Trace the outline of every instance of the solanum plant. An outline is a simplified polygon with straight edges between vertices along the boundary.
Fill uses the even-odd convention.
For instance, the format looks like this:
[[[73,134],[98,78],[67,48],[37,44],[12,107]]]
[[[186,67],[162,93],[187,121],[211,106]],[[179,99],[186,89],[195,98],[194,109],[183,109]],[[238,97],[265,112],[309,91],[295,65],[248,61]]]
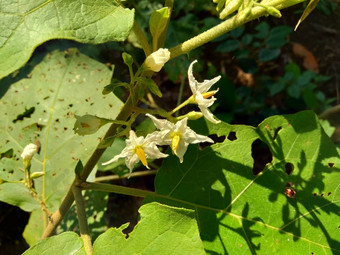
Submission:
[[[228,124],[214,116],[211,109],[216,100],[214,96],[224,84],[220,75],[201,81],[196,74],[194,64],[202,60],[188,57],[191,63],[187,71],[178,75],[183,76],[192,93],[186,100],[170,110],[159,107],[152,99],[162,96],[161,86],[153,78],[153,74],[161,71],[172,59],[185,54],[248,22],[269,15],[281,17],[280,10],[305,1],[303,0],[213,0],[221,23],[170,49],[164,48],[175,0],[166,0],[163,7],[152,12],[149,21],[149,37],[141,28],[134,16],[134,10],[124,7],[125,1],[112,0],[38,1],[25,0],[20,2],[4,1],[0,3],[2,24],[0,56],[1,97],[0,106],[0,200],[32,213],[23,235],[30,247],[24,254],[47,254],[59,251],[63,254],[271,254],[340,254],[339,222],[339,188],[340,170],[339,149],[333,144],[319,123],[317,116],[309,110],[292,115],[274,116],[264,120],[258,127]],[[88,204],[102,198],[87,199],[84,203],[84,196],[98,191],[115,193],[145,198],[140,210],[140,221],[127,238],[122,232],[128,224],[107,230],[91,241],[91,222],[100,220],[89,215]],[[82,43],[99,44],[111,41],[126,41],[129,35],[137,40],[145,56],[142,62],[126,52],[121,52],[124,68],[128,68],[129,82],[113,80],[115,66],[90,58],[76,49],[55,50],[38,59],[27,62],[37,46],[51,39],[71,39]],[[118,165],[128,169],[126,179],[156,171],[155,192],[98,182],[94,178],[96,170],[103,167],[114,169]],[[254,159],[252,155],[252,144],[260,140],[269,148],[271,159],[260,171],[254,171]],[[53,236],[75,201],[80,235],[69,230]],[[152,131],[139,134],[136,129],[137,119],[140,115],[153,123]],[[113,93],[120,86],[128,96],[124,103]],[[312,0],[302,21],[316,5]]]

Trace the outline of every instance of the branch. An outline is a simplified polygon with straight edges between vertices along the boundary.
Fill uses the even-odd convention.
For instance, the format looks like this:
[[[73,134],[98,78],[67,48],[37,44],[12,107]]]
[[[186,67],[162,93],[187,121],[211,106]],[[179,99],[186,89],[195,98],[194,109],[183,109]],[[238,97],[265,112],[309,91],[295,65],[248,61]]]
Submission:
[[[252,8],[251,13],[248,17],[244,19],[240,19],[240,15],[235,15],[229,19],[196,36],[170,49],[172,59],[180,55],[185,54],[201,46],[234,29],[248,22],[268,14],[267,10],[259,6]],[[307,0],[276,0],[274,1],[266,1],[260,2],[267,5],[272,6],[278,9],[284,9],[302,2]]]
[[[72,186],[75,185],[75,181],[74,181],[66,196],[62,202],[60,208],[51,216],[50,221],[45,229],[41,239],[51,236],[71,206],[74,200],[74,197],[72,191]],[[85,181],[100,158],[106,149],[107,148],[99,148],[97,147],[85,165],[82,172],[80,176],[81,180]],[[119,120],[126,121],[129,116],[131,112],[131,100],[129,97],[117,118]],[[116,124],[112,124],[107,132],[104,137],[104,139],[108,137],[114,136],[116,134],[118,125]]]
[[[76,203],[77,212],[78,220],[80,231],[81,238],[83,239],[85,251],[87,255],[91,255],[93,253],[93,249],[91,241],[90,233],[87,221],[86,213],[85,209],[84,200],[82,195],[81,190],[78,186],[74,185],[72,185],[72,190]]]

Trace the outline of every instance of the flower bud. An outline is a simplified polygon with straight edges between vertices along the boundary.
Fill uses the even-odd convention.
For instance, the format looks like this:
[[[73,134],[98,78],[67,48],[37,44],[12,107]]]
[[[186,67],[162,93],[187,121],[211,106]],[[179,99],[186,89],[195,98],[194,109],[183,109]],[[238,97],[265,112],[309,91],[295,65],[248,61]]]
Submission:
[[[38,178],[44,175],[46,173],[42,172],[33,172],[30,176],[31,180],[32,179]]]
[[[89,135],[94,133],[102,126],[107,123],[108,123],[106,120],[92,115],[85,115],[83,116],[75,116],[77,120],[74,126],[74,132],[78,134],[83,136],[85,135]]]
[[[190,112],[185,116],[187,116],[189,120],[196,120],[204,116],[203,115],[201,112],[192,111]]]
[[[35,144],[31,143],[27,145],[24,149],[22,155],[21,153],[21,157],[25,160],[31,160],[32,158],[34,153],[38,151],[38,146]]]
[[[170,51],[167,49],[161,48],[151,54],[147,57],[144,64],[147,70],[151,70],[155,72],[159,72],[167,61],[169,61],[170,57]]]
[[[267,9],[268,13],[273,16],[280,18],[282,17],[282,16],[279,10],[271,6],[270,5]]]

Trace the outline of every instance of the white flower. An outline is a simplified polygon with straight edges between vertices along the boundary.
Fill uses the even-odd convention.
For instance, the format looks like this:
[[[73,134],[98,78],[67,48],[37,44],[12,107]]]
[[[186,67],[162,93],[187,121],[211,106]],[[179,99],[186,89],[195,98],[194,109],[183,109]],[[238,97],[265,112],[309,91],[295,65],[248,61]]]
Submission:
[[[144,166],[149,169],[147,159],[151,159],[164,158],[168,156],[168,155],[160,152],[156,145],[155,139],[155,135],[148,135],[144,138],[145,137],[137,137],[134,131],[131,130],[129,137],[126,141],[126,146],[119,155],[117,155],[110,160],[101,165],[107,165],[111,163],[115,162],[120,158],[125,158],[125,162],[127,166],[130,170],[132,172],[134,165],[141,161]]]
[[[190,64],[188,71],[188,74],[189,84],[193,94],[195,102],[199,105],[198,106],[206,119],[207,119],[211,122],[216,124],[220,122],[220,121],[215,119],[213,114],[206,108],[210,107],[213,104],[216,99],[216,98],[212,96],[217,93],[218,90],[216,90],[208,92],[208,91],[212,85],[216,83],[221,77],[222,76],[218,76],[211,80],[205,80],[201,83],[200,83],[194,78],[193,73],[193,65],[198,61],[196,60]]]
[[[164,119],[158,119],[153,116],[147,113],[146,116],[150,117],[155,125],[161,132],[153,133],[156,138],[159,145],[170,145],[175,155],[179,157],[181,164],[183,161],[183,157],[186,151],[189,144],[194,144],[204,142],[208,142],[213,143],[214,141],[207,136],[199,135],[191,129],[187,125],[188,118],[185,118],[179,121],[174,124]]]
[[[169,61],[170,57],[170,50],[161,48],[151,54],[146,58],[145,63],[144,63],[147,69],[155,72],[159,72],[167,61]]]
[[[31,143],[26,146],[25,147],[22,154],[21,153],[21,157],[25,160],[31,160],[33,156],[34,153],[38,151],[38,146],[35,144]]]

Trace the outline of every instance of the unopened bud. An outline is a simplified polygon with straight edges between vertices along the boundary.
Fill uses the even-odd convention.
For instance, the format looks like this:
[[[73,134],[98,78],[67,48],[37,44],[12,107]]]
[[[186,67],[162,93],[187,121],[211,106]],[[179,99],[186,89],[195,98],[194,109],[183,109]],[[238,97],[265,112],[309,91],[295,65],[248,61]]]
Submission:
[[[144,64],[147,70],[151,70],[155,72],[159,72],[167,61],[169,61],[170,57],[170,50],[161,48],[151,54],[147,57]]]
[[[46,173],[42,172],[33,172],[30,176],[31,180],[32,179],[38,178],[44,175]]]
[[[201,112],[192,111],[190,112],[185,116],[188,117],[189,120],[196,120],[204,116],[203,115]]]
[[[25,160],[31,160],[32,158],[34,153],[38,151],[38,146],[35,144],[31,143],[27,145],[24,149],[22,155],[21,153],[21,157]]]
[[[77,119],[74,126],[74,132],[78,134],[83,136],[85,135],[89,135],[94,133],[102,126],[107,123],[108,123],[108,121],[104,119],[91,115],[77,116],[76,114],[76,119]]]
[[[282,16],[279,10],[271,6],[267,8],[268,13],[273,16],[280,18],[282,17]]]

